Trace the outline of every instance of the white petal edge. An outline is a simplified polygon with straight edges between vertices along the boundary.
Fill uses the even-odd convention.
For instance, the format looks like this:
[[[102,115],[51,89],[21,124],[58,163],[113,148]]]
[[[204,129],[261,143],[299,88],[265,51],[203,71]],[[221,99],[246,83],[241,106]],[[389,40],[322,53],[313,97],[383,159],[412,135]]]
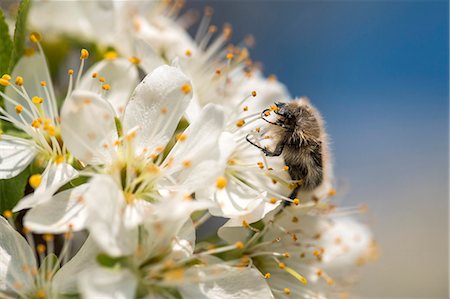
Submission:
[[[24,170],[33,160],[37,152],[34,146],[32,146],[28,141],[15,137],[2,135],[4,136],[0,136],[0,179],[8,179],[16,176]]]

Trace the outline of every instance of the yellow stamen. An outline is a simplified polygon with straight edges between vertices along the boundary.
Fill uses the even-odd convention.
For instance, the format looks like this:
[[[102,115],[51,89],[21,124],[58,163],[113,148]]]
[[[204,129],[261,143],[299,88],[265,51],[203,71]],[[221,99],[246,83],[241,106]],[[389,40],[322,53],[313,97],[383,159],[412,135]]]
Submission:
[[[1,78],[0,79],[0,85],[4,86],[8,86],[10,83],[8,80]]]
[[[107,80],[103,77],[100,77],[99,80],[102,84],[103,83]]]
[[[248,106],[244,106],[243,109],[243,111],[248,111],[249,107],[248,109]]]
[[[84,49],[81,50],[80,59],[84,60],[82,59],[87,59],[89,57],[89,53],[88,50]]]
[[[117,52],[113,51],[107,51],[104,55],[104,59],[109,60],[113,60],[117,59],[118,55]]]
[[[128,59],[132,64],[136,65],[140,64],[141,60],[141,59],[135,56],[133,56]]]
[[[288,167],[287,165],[283,167],[283,170],[288,171],[289,169],[289,165]]]
[[[219,189],[224,189],[227,185],[227,179],[224,177],[221,176],[217,178],[216,183],[216,187]]]
[[[29,178],[29,182],[30,186],[34,189],[38,188],[41,183],[42,177],[40,174],[34,174]]]
[[[8,81],[11,80],[11,76],[8,74],[4,74],[2,77],[2,79],[4,79]]]
[[[252,91],[251,94],[253,97],[256,97],[257,94],[256,91]]]
[[[35,96],[32,98],[32,102],[37,105],[42,103],[43,102],[43,98],[37,97],[39,96]]]
[[[237,121],[236,124],[237,127],[241,127],[245,125],[245,120],[241,119]]]
[[[93,72],[95,73],[92,73],[91,77],[92,75],[92,78],[97,78],[98,77],[98,73],[97,72]]]
[[[177,134],[175,138],[177,139],[175,140],[182,142],[186,140],[187,139],[187,135],[185,134]]]
[[[62,155],[58,155],[55,159],[55,163],[58,164],[60,164],[64,162],[64,156]]]
[[[289,288],[284,288],[284,291],[286,295],[290,295],[291,292]]]
[[[264,275],[265,279],[269,279],[271,276],[272,275],[268,272]]]
[[[186,83],[182,85],[181,90],[184,94],[189,94],[191,92],[192,88],[190,84]]]
[[[190,168],[192,166],[192,162],[189,160],[184,160],[182,163],[183,167],[186,168]]]
[[[103,84],[102,87],[103,90],[109,91],[111,88],[109,84]]]
[[[29,39],[30,37],[31,42],[36,43],[40,42],[42,39],[41,35],[40,34],[36,32],[33,32],[31,33]]]
[[[19,76],[17,76],[15,80],[15,84],[19,86],[22,86],[24,81],[23,77]]]
[[[300,200],[297,198],[296,197],[293,201],[294,205],[299,205],[300,204]]]
[[[15,108],[16,113],[19,114],[23,111],[23,106],[21,105],[16,105]]]
[[[244,244],[240,241],[239,241],[235,243],[236,248],[239,249],[243,249],[244,248]]]
[[[286,267],[286,265],[284,263],[280,262],[279,264],[278,262],[278,267],[281,269],[285,269]]]
[[[6,210],[3,212],[3,216],[6,218],[12,218],[13,214],[10,210]]]
[[[229,60],[232,60],[234,57],[233,53],[227,53],[226,57],[228,61]]]
[[[43,289],[39,289],[36,294],[36,297],[39,299],[44,299],[46,298],[46,294],[44,290]]]
[[[74,72],[73,69],[69,69],[68,72],[69,75],[73,75]]]
[[[36,247],[38,253],[44,253],[46,249],[46,246],[43,244],[38,244]]]
[[[47,242],[55,240],[54,239],[54,235],[50,234],[44,234],[43,236],[43,240],[47,241]]]
[[[47,85],[46,81],[41,81],[40,84],[41,86],[45,87]]]
[[[285,267],[284,270],[293,276],[302,283],[305,284],[307,284],[307,282],[306,278],[293,269],[289,267]]]
[[[192,51],[191,50],[187,50],[186,49],[185,54],[187,57],[191,57],[192,55]]]
[[[272,197],[270,200],[271,203],[274,204],[278,201],[277,200],[275,197]]]

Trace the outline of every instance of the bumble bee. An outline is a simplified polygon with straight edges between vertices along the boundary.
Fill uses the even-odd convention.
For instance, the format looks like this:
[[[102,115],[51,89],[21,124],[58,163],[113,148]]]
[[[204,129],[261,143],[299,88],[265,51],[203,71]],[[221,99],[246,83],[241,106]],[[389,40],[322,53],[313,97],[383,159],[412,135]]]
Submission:
[[[270,135],[274,140],[275,149],[271,150],[256,144],[250,140],[247,134],[247,140],[253,145],[261,149],[266,156],[278,156],[282,155],[289,174],[292,180],[298,181],[289,197],[291,199],[296,198],[299,192],[312,192],[321,185],[324,184],[327,178],[329,169],[328,160],[328,150],[327,137],[325,132],[322,118],[318,111],[311,105],[308,99],[303,97],[297,100],[285,103],[281,102],[276,102],[274,107],[261,112],[261,118],[270,124],[268,131]],[[270,120],[267,118],[270,114],[272,110],[275,115],[275,120]],[[313,196],[314,201],[319,199]]]

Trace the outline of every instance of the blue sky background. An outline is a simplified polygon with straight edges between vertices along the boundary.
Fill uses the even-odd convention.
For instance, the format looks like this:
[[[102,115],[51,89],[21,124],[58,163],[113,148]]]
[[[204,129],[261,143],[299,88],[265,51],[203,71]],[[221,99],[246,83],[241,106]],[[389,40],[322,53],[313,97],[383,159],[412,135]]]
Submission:
[[[293,96],[307,95],[324,115],[332,142],[336,175],[344,193],[340,200],[345,206],[366,202],[370,208],[368,219],[381,246],[381,257],[378,263],[368,266],[356,292],[365,297],[384,298],[448,298],[448,110],[448,51],[449,9],[447,1],[259,1],[206,2],[188,2],[188,7],[212,6],[216,12],[214,24],[233,23],[236,42],[251,32],[256,38],[256,47],[251,51],[254,59],[263,62],[266,74],[274,73],[289,89]]]

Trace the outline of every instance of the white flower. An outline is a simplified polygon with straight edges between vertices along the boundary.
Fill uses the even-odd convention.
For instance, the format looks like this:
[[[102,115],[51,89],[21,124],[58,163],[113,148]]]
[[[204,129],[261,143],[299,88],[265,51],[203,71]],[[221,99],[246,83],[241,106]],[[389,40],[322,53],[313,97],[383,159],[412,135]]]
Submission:
[[[75,284],[74,283],[79,270],[86,266],[85,260],[91,255],[92,245],[88,241],[69,262],[61,266],[60,262],[64,261],[67,257],[71,235],[71,231],[67,231],[64,245],[58,258],[53,252],[53,235],[44,235],[45,244],[38,244],[35,249],[29,246],[35,243],[28,244],[26,240],[11,226],[5,218],[0,217],[0,297],[5,298],[56,298],[59,293],[73,293]],[[32,236],[27,231],[27,239],[33,242]]]
[[[187,130],[177,137],[178,141],[166,156],[164,150],[172,136],[191,97],[190,84],[186,76],[177,67],[161,66],[145,77],[135,90],[123,116],[123,136],[118,136],[114,119],[114,112],[106,100],[91,92],[76,91],[66,100],[62,109],[62,135],[70,152],[82,162],[88,165],[95,171],[91,181],[70,191],[65,191],[57,195],[42,207],[37,207],[29,212],[25,219],[25,224],[34,230],[56,232],[63,230],[70,224],[76,229],[85,228],[87,213],[86,206],[92,205],[94,215],[100,201],[106,203],[114,198],[121,198],[123,204],[116,207],[118,212],[125,205],[126,217],[120,218],[125,223],[117,223],[118,227],[124,226],[128,228],[136,226],[142,221],[141,210],[151,202],[160,201],[174,192],[183,192],[188,196],[207,185],[213,185],[219,150],[217,145],[218,139],[223,130],[224,117],[220,108],[212,105],[205,107],[201,115]],[[95,176],[95,172],[110,176],[108,187],[106,190],[104,180]],[[84,173],[91,175],[92,171]]]
[[[204,253],[194,254],[195,236],[195,230],[189,216],[192,212],[209,207],[211,202],[186,201],[179,197],[175,197],[164,202],[158,203],[148,210],[144,221],[140,228],[134,228],[136,235],[139,230],[139,237],[123,241],[127,248],[123,248],[117,251],[110,245],[120,239],[126,238],[133,231],[123,232],[119,235],[111,235],[107,232],[110,220],[114,215],[106,211],[101,210],[97,222],[99,230],[91,231],[94,236],[103,233],[103,237],[97,243],[109,254],[121,254],[122,258],[110,261],[115,262],[114,267],[95,266],[87,269],[79,278],[79,289],[84,298],[100,297],[133,298],[137,296],[148,298],[170,298],[178,294],[185,298],[272,298],[270,291],[261,274],[253,269],[232,267]],[[234,245],[221,249],[225,251],[235,249]],[[115,204],[121,205],[123,201],[117,200]]]
[[[241,228],[227,231],[224,237],[230,240],[234,239],[229,234],[240,235],[242,239],[248,238],[252,228],[255,232],[245,243],[245,252],[252,260],[255,266],[265,275],[275,297],[280,298],[332,298],[337,294],[346,292],[357,277],[358,267],[373,258],[376,248],[370,232],[367,227],[349,217],[343,217],[325,210],[307,209],[293,206],[284,209],[281,213],[265,219],[266,225],[262,232],[250,227],[245,231]]]
[[[5,109],[0,109],[2,119],[11,122],[15,127],[23,132],[19,137],[3,134],[0,143],[0,178],[5,179],[16,176],[26,168],[35,159],[41,166],[46,167],[43,173],[33,175],[30,179],[30,185],[36,189],[34,193],[22,199],[14,209],[16,211],[33,207],[50,199],[53,194],[62,186],[78,176],[78,171],[72,166],[78,163],[67,149],[67,142],[72,142],[60,134],[64,123],[61,119],[57,105],[57,101],[48,69],[37,35],[33,34],[31,39],[35,39],[39,52],[30,56],[24,56],[15,67],[11,76],[7,75],[3,76],[0,83],[6,87],[5,93],[1,93],[5,101]],[[69,70],[69,86],[67,97],[72,94],[72,89],[76,88],[101,94],[113,105],[119,113],[125,104],[120,99],[129,95],[137,83],[137,71],[133,64],[126,60],[108,61],[102,61],[92,67],[90,73],[82,76],[84,63],[89,54],[86,50],[82,50],[81,62],[75,83],[73,80],[73,70]],[[112,84],[113,90],[109,91]]]

